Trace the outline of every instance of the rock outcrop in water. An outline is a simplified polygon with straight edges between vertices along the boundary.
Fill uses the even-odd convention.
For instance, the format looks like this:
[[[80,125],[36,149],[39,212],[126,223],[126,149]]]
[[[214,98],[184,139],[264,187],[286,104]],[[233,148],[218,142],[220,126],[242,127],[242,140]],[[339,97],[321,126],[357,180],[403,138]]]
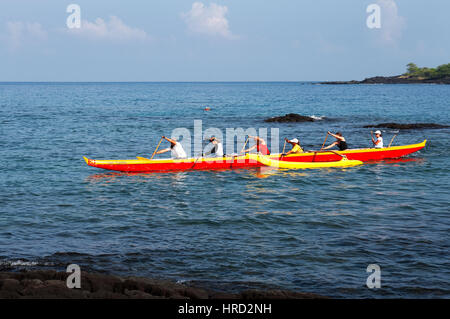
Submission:
[[[367,78],[361,81],[351,80],[353,81],[340,81],[320,82],[320,84],[330,84],[334,85],[341,84],[450,84],[450,77],[440,78],[432,78],[428,79],[412,78],[405,77],[404,75],[400,75],[396,76],[386,76],[388,77],[379,76]]]
[[[435,129],[446,128],[450,127],[450,126],[432,123],[414,123],[410,124],[390,123],[381,123],[379,124],[365,125],[364,128],[379,128],[400,129]]]
[[[316,120],[312,117],[299,115],[300,114],[290,113],[283,116],[274,117],[263,120],[266,122],[280,122],[284,123],[289,122],[313,122]]]
[[[91,299],[95,298],[100,299],[302,299],[325,298],[319,295],[281,290],[249,290],[238,293],[225,293],[187,286],[169,281],[135,277],[124,278],[110,275],[81,272],[81,289],[68,289],[65,283],[69,273],[44,270],[46,271],[12,272],[0,272],[0,299],[37,298]]]
[[[423,84],[450,84],[450,63],[441,65],[435,68],[430,68],[426,67],[420,68],[412,62],[407,65],[407,72],[401,75],[393,76],[378,76],[367,78],[361,81],[341,81],[321,82],[321,84]]]

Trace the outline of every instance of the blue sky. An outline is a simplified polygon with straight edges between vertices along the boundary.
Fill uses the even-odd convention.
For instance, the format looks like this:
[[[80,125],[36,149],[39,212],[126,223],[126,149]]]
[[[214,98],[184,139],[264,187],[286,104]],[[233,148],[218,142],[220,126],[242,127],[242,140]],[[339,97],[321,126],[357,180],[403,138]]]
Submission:
[[[408,62],[414,62],[421,66],[434,66],[450,62],[450,1],[444,0],[306,0],[302,1],[292,0],[265,1],[257,0],[150,0],[71,0],[1,0],[0,5],[0,81],[300,81],[361,79],[368,76],[400,74]],[[81,28],[68,30],[66,7],[73,2],[81,7]],[[368,29],[366,7],[373,2],[381,7],[381,29]]]

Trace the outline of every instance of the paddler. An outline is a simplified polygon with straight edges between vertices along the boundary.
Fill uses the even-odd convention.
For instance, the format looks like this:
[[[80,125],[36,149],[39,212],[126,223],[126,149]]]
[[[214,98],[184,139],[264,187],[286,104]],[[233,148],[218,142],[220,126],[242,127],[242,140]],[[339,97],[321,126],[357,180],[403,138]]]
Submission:
[[[246,150],[242,150],[241,153],[246,153],[251,151],[255,149],[256,147],[257,151],[263,155],[270,155],[270,152],[264,139],[261,138],[257,136],[249,136],[249,138],[253,138],[255,141],[255,145]]]
[[[156,153],[156,154],[160,154],[165,153],[171,151],[172,155],[172,158],[176,159],[180,159],[185,158],[187,157],[186,153],[183,148],[181,144],[177,141],[173,139],[162,136],[162,138],[166,140],[171,143],[171,144],[170,148],[164,149],[157,152]]]
[[[376,130],[378,131],[375,131],[375,135],[376,139],[372,136],[372,142],[374,146],[374,148],[383,148],[383,141],[382,134],[380,130]]]
[[[337,146],[341,152],[342,151],[348,149],[348,145],[347,145],[346,141],[341,132],[336,132],[338,133],[334,134],[329,131],[327,133],[337,139],[336,140],[336,141],[331,144],[323,149],[324,150],[329,149],[335,146]]]
[[[298,139],[296,138],[290,140],[286,138],[285,139],[286,142],[291,144],[292,145],[292,149],[286,153],[282,154],[284,156],[291,154],[302,153],[304,152],[302,148]]]
[[[224,153],[223,152],[223,145],[220,141],[220,140],[213,136],[209,139],[209,142],[214,145],[212,147],[208,152],[204,153],[205,157],[206,156],[210,154],[213,154],[213,156],[218,157],[223,157]]]

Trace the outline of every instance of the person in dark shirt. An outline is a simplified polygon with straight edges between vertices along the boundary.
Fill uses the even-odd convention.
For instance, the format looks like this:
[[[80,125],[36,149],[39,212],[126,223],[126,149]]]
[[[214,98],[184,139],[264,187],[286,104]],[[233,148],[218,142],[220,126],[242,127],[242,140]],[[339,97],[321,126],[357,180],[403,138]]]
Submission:
[[[206,156],[212,154],[216,157],[223,157],[224,155],[223,150],[223,146],[220,140],[219,141],[216,137],[212,136],[209,140],[209,142],[214,146],[207,152],[203,154]]]
[[[338,133],[334,134],[329,131],[328,130],[328,134],[336,138],[336,141],[331,144],[323,149],[324,150],[329,149],[335,146],[337,146],[341,152],[342,151],[348,149],[348,145],[347,145],[346,141],[341,132],[336,132]]]

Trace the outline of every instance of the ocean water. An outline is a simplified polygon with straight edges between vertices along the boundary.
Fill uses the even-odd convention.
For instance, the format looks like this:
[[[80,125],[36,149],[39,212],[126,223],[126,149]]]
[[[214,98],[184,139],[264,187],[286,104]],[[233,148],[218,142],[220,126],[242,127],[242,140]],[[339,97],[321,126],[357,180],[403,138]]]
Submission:
[[[64,271],[67,264],[76,263],[84,270],[116,274],[166,278],[226,291],[254,288],[275,287],[315,293],[341,298],[415,297],[450,297],[450,214],[449,129],[384,131],[385,144],[397,133],[394,145],[417,143],[427,139],[426,148],[402,160],[383,161],[345,169],[298,170],[251,169],[130,174],[109,172],[87,166],[81,156],[98,159],[124,159],[151,155],[161,135],[169,135],[175,127],[184,127],[193,130],[195,119],[202,120],[203,128],[279,128],[279,143],[281,149],[284,137],[298,137],[307,150],[320,148],[327,130],[343,132],[350,147],[370,147],[370,130],[362,127],[367,124],[386,122],[428,122],[450,124],[450,87],[442,85],[319,85],[312,83],[0,83],[0,270],[49,269]],[[326,118],[312,123],[264,123],[264,118],[292,113]],[[381,269],[381,289],[367,289],[368,264],[378,264]],[[212,108],[208,113],[203,110],[206,105]]]

